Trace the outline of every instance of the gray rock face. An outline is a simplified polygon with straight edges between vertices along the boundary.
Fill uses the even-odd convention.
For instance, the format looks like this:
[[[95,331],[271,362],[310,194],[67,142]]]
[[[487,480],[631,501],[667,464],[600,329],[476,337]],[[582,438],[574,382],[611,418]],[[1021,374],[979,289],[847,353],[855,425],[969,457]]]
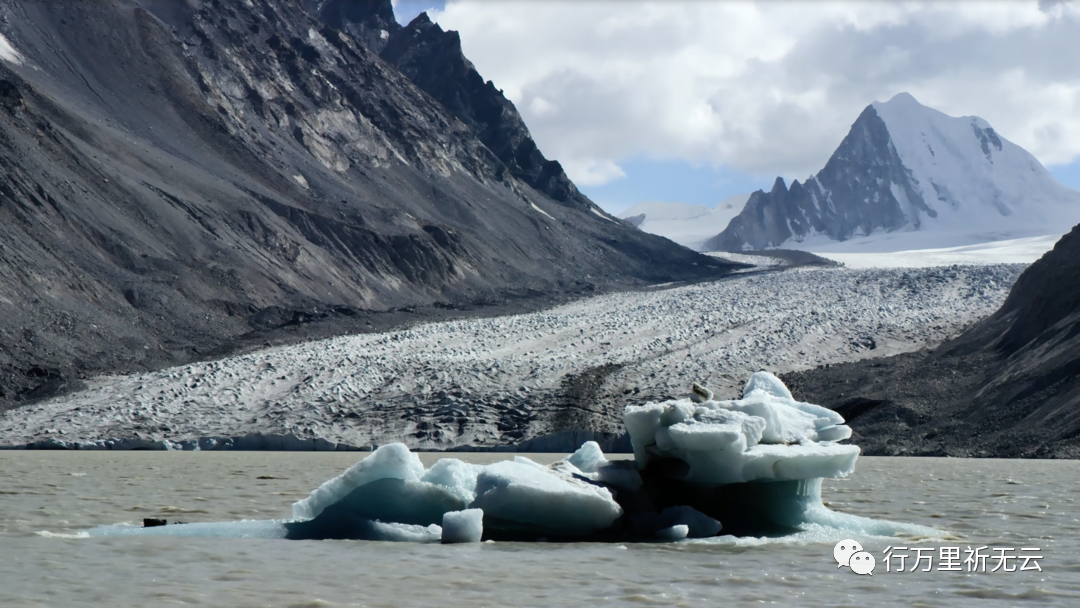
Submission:
[[[395,32],[381,52],[381,57],[397,67],[418,86],[437,100],[456,117],[466,124],[509,170],[511,174],[538,191],[566,205],[586,210],[595,205],[581,194],[567,176],[559,163],[545,158],[536,145],[516,108],[490,80],[485,82],[473,65],[463,54],[458,32],[443,31],[440,26],[430,21],[426,13],[422,13],[405,27]]]
[[[778,246],[788,240],[813,234],[824,234],[836,240],[845,240],[853,236],[869,234],[877,229],[892,231],[905,226],[909,221],[903,205],[910,205],[933,218],[937,214],[923,200],[909,170],[904,166],[891,141],[889,131],[873,106],[867,106],[821,172],[800,184],[796,179],[788,189],[779,177],[770,192],[758,191],[752,194],[742,212],[731,221],[727,229],[704,244],[705,251],[740,251]],[[901,202],[891,184],[898,184],[907,200]],[[917,224],[919,215],[912,214]]]
[[[304,7],[307,13],[316,16],[323,23],[335,30],[340,30],[348,35],[355,41],[377,54],[383,50],[389,41],[390,36],[402,28],[395,18],[391,0],[305,0]]]
[[[257,330],[279,337],[312,319],[329,316],[363,326],[365,313],[436,304],[447,307],[623,285],[718,276],[727,266],[593,212],[596,208],[538,152],[509,102],[495,104],[496,120],[471,96],[461,108],[418,87],[426,60],[438,72],[441,48],[406,39],[387,2],[242,0],[33,3],[5,0],[0,2],[5,37],[19,54],[0,67],[0,409],[76,385],[79,378],[97,373],[155,368],[200,359]],[[414,79],[375,54],[385,42],[406,71],[417,68]]]

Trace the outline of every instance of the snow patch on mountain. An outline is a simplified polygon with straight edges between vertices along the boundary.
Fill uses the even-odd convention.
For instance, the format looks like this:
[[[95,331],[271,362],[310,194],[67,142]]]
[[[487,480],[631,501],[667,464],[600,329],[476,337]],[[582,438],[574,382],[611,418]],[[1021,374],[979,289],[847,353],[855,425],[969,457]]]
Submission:
[[[23,64],[23,57],[15,48],[3,34],[0,34],[0,59],[16,64]]]

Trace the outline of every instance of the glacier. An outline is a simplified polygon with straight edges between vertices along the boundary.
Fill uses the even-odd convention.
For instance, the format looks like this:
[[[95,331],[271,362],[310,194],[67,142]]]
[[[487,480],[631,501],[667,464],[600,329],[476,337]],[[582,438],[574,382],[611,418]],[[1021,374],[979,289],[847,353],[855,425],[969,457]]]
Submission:
[[[586,442],[568,457],[546,466],[523,456],[482,466],[444,457],[427,469],[416,454],[400,443],[382,446],[293,505],[292,519],[188,524],[142,528],[121,524],[90,529],[86,536],[145,535],[278,538],[295,540],[334,539],[444,543],[496,541],[623,541],[668,542],[729,536],[781,536],[823,526],[848,533],[890,536],[897,534],[933,535],[938,531],[918,526],[871,519],[829,510],[821,500],[822,479],[845,477],[853,471],[860,449],[840,442],[852,436],[841,415],[817,405],[797,401],[777,377],[765,371],[752,374],[739,399],[695,402],[688,398],[625,407],[624,420],[634,451],[634,460],[608,460],[596,442]]]

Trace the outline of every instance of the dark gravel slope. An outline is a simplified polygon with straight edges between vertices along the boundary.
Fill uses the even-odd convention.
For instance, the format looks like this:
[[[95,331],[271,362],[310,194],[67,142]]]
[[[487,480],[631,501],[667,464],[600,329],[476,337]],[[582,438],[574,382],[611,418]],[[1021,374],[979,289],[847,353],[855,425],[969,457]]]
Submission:
[[[844,414],[855,432],[855,440],[870,454],[885,454],[1020,457],[1080,457],[1080,225],[1019,277],[1002,308],[957,338],[932,351],[857,362],[788,375],[783,378],[799,398],[829,406]]]

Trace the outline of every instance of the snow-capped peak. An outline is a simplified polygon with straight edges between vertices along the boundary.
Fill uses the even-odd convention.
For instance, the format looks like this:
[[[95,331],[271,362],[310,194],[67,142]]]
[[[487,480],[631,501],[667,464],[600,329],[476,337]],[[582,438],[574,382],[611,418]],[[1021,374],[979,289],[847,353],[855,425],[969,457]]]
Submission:
[[[777,247],[825,250],[842,241],[848,249],[857,244],[861,250],[893,251],[961,246],[1007,239],[1060,234],[1080,222],[1080,193],[1060,185],[1032,155],[1000,135],[982,117],[952,117],[921,104],[909,93],[901,93],[886,102],[876,102],[865,108],[824,168],[801,184],[793,181],[789,190],[780,180],[770,192],[757,191],[723,232],[705,242],[702,248],[731,251]]]
[[[1026,229],[1054,224],[1065,215],[1072,221],[1080,220],[1080,196],[1058,184],[1044,167],[1028,152],[999,135],[984,119],[975,116],[953,117],[921,104],[909,93],[899,93],[887,102],[876,102],[871,105],[886,126],[892,143],[905,168],[909,170],[916,189],[929,209],[938,216],[920,220],[942,228]],[[917,223],[920,218],[908,217]]]

